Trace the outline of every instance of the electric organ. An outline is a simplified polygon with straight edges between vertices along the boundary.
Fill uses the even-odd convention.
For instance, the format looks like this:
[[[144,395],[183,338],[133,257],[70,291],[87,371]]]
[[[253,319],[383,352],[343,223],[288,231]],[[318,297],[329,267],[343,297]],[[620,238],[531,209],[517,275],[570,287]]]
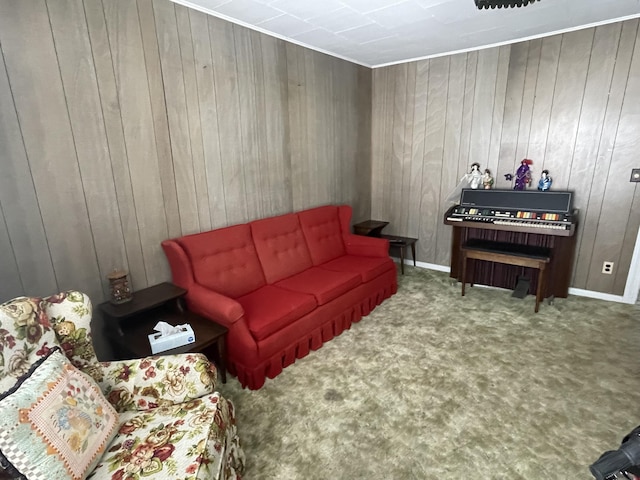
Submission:
[[[576,242],[577,211],[572,209],[572,192],[562,191],[532,191],[463,189],[459,205],[451,206],[444,215],[444,223],[453,227],[451,255],[451,277],[461,280],[461,248],[466,245],[481,244],[499,245],[509,250],[512,245],[514,251],[525,252],[529,246],[533,250],[543,248],[550,252],[550,260],[547,271],[543,297],[567,297],[572,273]],[[513,289],[519,277],[526,276],[530,279],[529,293],[536,294],[538,272],[534,269],[479,260],[469,281],[475,283]]]

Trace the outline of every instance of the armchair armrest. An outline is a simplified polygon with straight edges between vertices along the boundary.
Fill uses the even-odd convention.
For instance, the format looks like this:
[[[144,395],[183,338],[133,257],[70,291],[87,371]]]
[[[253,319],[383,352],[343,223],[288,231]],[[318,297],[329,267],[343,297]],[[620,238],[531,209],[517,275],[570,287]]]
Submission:
[[[389,257],[389,241],[385,239],[376,237],[370,237],[352,234],[344,234],[343,237],[346,253],[350,255],[376,257]]]
[[[188,353],[175,355],[155,356],[138,359],[98,363],[82,369],[97,381],[109,402],[120,412],[131,410],[145,410],[162,406],[185,403],[191,400],[214,392],[217,376],[215,366],[201,353]]]

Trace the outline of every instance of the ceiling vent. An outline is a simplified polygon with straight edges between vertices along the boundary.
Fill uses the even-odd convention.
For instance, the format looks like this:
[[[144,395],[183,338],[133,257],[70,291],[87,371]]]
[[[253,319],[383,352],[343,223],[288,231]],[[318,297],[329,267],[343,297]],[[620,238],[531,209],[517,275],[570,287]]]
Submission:
[[[475,3],[478,9],[511,8],[526,6],[530,4],[534,3],[539,0],[475,0]]]

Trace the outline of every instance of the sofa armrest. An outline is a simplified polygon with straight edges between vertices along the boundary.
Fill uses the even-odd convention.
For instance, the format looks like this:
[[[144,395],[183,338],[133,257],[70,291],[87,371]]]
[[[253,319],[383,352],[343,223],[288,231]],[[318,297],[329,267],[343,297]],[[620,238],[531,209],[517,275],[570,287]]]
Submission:
[[[217,378],[216,367],[202,354],[196,353],[146,357],[139,359],[96,363],[83,370],[97,381],[109,402],[120,412],[126,411],[143,410],[168,405],[181,404],[214,392]]]
[[[238,320],[244,316],[244,310],[240,303],[233,299],[195,283],[194,283],[188,291],[186,298],[189,309],[230,329]]]
[[[191,263],[185,251],[176,240],[164,240],[161,244],[169,263],[172,274],[172,279],[173,283],[187,290],[189,290],[194,283],[193,272],[192,273]]]
[[[347,255],[377,257],[389,257],[389,242],[387,239],[351,234],[344,234],[343,238]]]

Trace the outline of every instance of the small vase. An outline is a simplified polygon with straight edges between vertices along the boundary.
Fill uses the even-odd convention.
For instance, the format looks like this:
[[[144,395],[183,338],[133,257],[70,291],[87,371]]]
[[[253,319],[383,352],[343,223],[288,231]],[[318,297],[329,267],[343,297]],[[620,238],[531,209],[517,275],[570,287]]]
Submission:
[[[122,270],[115,270],[107,276],[110,284],[110,301],[114,304],[120,304],[132,300],[132,293],[129,284],[126,271]]]

